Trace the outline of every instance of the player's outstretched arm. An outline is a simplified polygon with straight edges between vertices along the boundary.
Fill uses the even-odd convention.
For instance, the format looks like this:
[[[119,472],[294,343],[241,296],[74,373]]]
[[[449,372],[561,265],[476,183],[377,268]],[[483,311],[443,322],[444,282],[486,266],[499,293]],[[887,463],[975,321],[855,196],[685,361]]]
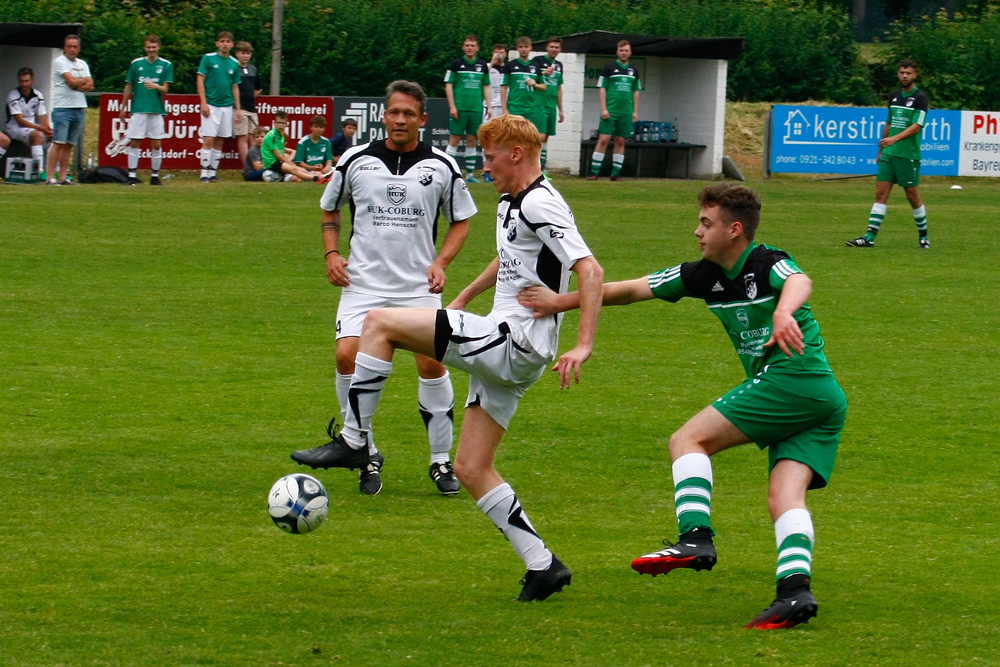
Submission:
[[[812,281],[805,274],[797,273],[791,276],[785,281],[777,306],[773,315],[772,333],[769,339],[763,345],[767,348],[777,345],[789,358],[793,357],[792,350],[801,355],[804,351],[804,339],[800,328],[793,314],[806,303],[812,291]]]
[[[557,313],[580,308],[580,296],[578,292],[559,294],[543,286],[533,286],[521,291],[518,296],[519,303],[523,306],[532,309],[535,318],[547,317]],[[624,305],[654,298],[646,276],[631,280],[603,284],[603,306]]]
[[[323,221],[321,226],[327,265],[327,276],[330,283],[337,286],[346,287],[350,285],[350,278],[347,271],[348,261],[342,257],[339,251],[339,240],[342,218],[339,210],[331,211],[323,210]]]
[[[428,270],[429,291],[433,293],[442,293],[447,282],[446,269],[458,254],[467,238],[469,227],[469,220],[455,222],[450,225],[439,254]]]
[[[499,258],[495,258],[476,279],[460,292],[460,294],[445,308],[461,310],[465,309],[470,302],[477,296],[496,284],[500,263]]]
[[[592,354],[603,297],[604,287],[603,281],[604,275],[603,269],[592,255],[576,261],[571,269],[576,273],[579,287],[578,298],[580,312],[580,322],[576,347],[560,356],[552,371],[559,373],[561,389],[569,388],[572,379],[579,385],[581,366]]]

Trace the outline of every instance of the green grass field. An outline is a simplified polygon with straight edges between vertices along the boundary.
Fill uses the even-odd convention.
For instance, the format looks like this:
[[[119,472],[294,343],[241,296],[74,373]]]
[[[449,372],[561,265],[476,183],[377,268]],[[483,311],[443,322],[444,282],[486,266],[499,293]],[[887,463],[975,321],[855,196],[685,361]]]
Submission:
[[[845,248],[864,229],[875,186],[871,180],[824,182],[787,178],[754,184],[766,202],[759,240],[789,250],[816,283],[811,302],[851,408],[832,485],[810,498],[817,534],[813,577],[821,615],[793,631],[765,633],[740,629],[773,599],[774,537],[766,506],[766,455],[750,445],[716,457],[714,517],[720,563],[710,574],[681,571],[653,579],[632,573],[628,562],[676,533],[667,445],[671,431],[742,378],[741,366],[717,321],[700,302],[650,303],[604,310],[595,354],[584,368],[583,383],[561,393],[553,373],[528,392],[498,456],[498,470],[510,481],[547,544],[574,570],[573,585],[544,603],[514,604],[523,564],[467,495],[440,498],[427,476],[427,445],[416,407],[416,375],[411,355],[400,353],[374,426],[387,460],[380,497],[360,496],[355,473],[333,470],[319,475],[331,493],[331,519],[315,534],[292,537],[272,526],[264,496],[276,478],[296,470],[289,451],[325,442],[324,425],[335,411],[333,318],[339,293],[325,281],[316,185],[200,184],[184,176],[163,187],[0,188],[0,665],[17,665],[908,665],[999,665],[997,580],[1000,413],[995,388],[1000,281],[994,237],[1000,182],[930,179],[920,187],[927,203],[933,250],[919,251],[906,200],[896,191],[875,250]],[[696,257],[697,182],[609,182],[557,179],[609,280],[632,278]],[[447,300],[492,259],[495,191],[473,186],[480,211],[465,249],[450,271]],[[563,349],[575,342],[575,314],[563,326]],[[467,377],[455,372],[457,400],[466,396]],[[474,305],[489,310],[489,293]]]

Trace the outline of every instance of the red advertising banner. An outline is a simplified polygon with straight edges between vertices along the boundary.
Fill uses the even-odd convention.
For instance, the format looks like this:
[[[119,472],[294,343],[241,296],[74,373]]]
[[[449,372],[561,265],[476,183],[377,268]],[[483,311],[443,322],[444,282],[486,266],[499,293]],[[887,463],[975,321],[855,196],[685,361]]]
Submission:
[[[166,137],[163,141],[163,168],[167,170],[200,170],[200,154],[202,143],[200,132],[201,115],[198,95],[178,95],[166,97],[167,114],[165,120]],[[259,124],[271,128],[274,112],[280,109],[289,113],[288,140],[287,148],[294,148],[302,137],[309,134],[310,122],[315,115],[325,116],[327,123],[324,135],[332,139],[334,124],[334,99],[329,97],[286,96],[262,96],[257,99]],[[99,150],[97,161],[99,165],[127,167],[127,121],[120,120],[121,94],[101,94],[100,99]],[[242,170],[235,139],[226,139],[224,146],[224,152],[219,168]],[[148,160],[151,156],[149,141],[143,140],[140,160]]]

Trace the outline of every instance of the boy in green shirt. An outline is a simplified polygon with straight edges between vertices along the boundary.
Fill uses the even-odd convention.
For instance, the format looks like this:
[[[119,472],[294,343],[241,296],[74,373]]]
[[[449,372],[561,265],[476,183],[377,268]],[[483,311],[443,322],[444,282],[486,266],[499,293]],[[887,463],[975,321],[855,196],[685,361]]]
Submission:
[[[463,57],[455,60],[450,66],[445,75],[445,91],[449,106],[449,141],[446,153],[459,162],[459,145],[464,135],[465,140],[464,157],[466,180],[471,183],[478,182],[474,175],[477,160],[476,137],[479,128],[484,119],[484,103],[486,121],[491,118],[489,64],[477,55],[479,50],[478,38],[471,33],[463,41]]]
[[[230,53],[234,44],[232,32],[222,31],[216,40],[217,52],[207,53],[202,57],[197,73],[197,90],[200,98],[201,134],[203,141],[201,160],[201,182],[205,183],[218,181],[217,171],[221,158],[225,139],[233,136],[233,118],[241,113],[239,89],[241,79],[239,63]]]
[[[265,137],[261,148],[262,162],[264,169],[263,180],[270,182],[282,180],[324,182],[330,177],[328,173],[325,178],[319,174],[308,171],[298,166],[285,155],[285,146],[287,139],[286,129],[288,125],[288,113],[282,110],[276,110],[274,114],[273,128]]]
[[[162,162],[162,139],[166,137],[164,118],[166,114],[164,97],[173,81],[173,66],[170,61],[159,58],[160,40],[157,35],[151,34],[144,39],[145,57],[133,60],[129,68],[121,102],[120,119],[124,120],[127,114],[132,112],[128,125],[128,136],[131,140],[128,152],[128,185],[140,184],[137,174],[142,139],[149,138],[151,146],[151,170],[150,185],[161,186],[159,172]],[[133,100],[130,109],[128,103],[130,96]]]
[[[317,115],[310,120],[310,134],[299,141],[295,151],[294,162],[300,167],[308,171],[323,175],[331,172],[333,167],[333,158],[331,141],[322,135],[327,125],[325,116]]]

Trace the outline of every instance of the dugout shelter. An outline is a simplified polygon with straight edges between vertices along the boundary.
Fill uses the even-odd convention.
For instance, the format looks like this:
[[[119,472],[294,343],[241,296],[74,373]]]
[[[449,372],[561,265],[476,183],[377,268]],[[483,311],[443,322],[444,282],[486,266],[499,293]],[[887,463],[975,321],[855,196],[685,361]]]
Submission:
[[[631,43],[633,64],[637,65],[644,88],[640,95],[639,120],[677,122],[679,147],[669,151],[666,147],[642,147],[629,142],[626,154],[626,171],[640,160],[646,165],[640,172],[655,166],[662,166],[657,172],[671,177],[714,178],[722,174],[728,62],[741,56],[746,47],[745,37],[698,38],[632,34],[603,31],[591,31],[563,37],[563,48],[559,59],[564,65],[563,102],[565,121],[557,126],[557,133],[548,140],[548,166],[578,174],[593,151],[592,133],[597,130],[600,118],[600,105],[597,81],[605,64],[616,59],[617,42],[624,39]],[[531,57],[545,53],[546,40],[533,42]],[[514,50],[509,57],[518,57]]]
[[[52,78],[53,63],[62,53],[63,42],[67,35],[81,35],[81,23],[44,24],[34,23],[0,23],[0,93],[5,107],[6,95],[18,85],[17,72],[23,67],[31,67],[35,76],[35,87],[44,97],[51,122]],[[28,147],[13,141],[8,156],[31,156]],[[0,116],[0,125],[6,125],[6,110]],[[0,164],[0,175],[3,174],[3,164]]]

